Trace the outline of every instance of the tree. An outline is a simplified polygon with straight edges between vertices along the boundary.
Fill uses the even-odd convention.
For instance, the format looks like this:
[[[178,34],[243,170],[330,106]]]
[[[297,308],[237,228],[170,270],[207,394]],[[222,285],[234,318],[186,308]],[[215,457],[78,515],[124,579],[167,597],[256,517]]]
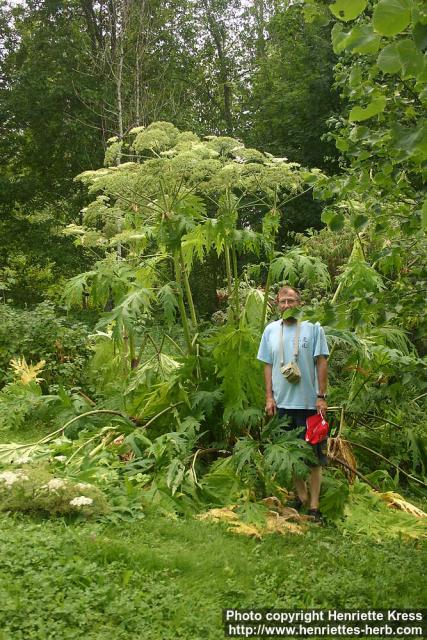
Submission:
[[[96,119],[86,109],[76,94],[88,81],[80,71],[85,62],[85,37],[73,13],[73,3],[58,1],[46,3],[32,1],[24,5],[11,7],[4,1],[1,7],[1,26],[4,44],[2,51],[2,80],[0,90],[0,108],[3,124],[0,141],[1,159],[1,185],[0,208],[2,212],[0,250],[0,278],[4,294],[19,303],[38,301],[61,275],[70,272],[85,259],[61,233],[63,224],[74,219],[83,203],[82,190],[73,181],[75,173],[100,162],[102,157],[102,147]]]
[[[7,39],[3,55],[3,77],[0,95],[0,106],[5,126],[2,138],[2,162],[5,185],[2,201],[7,208],[13,207],[14,203],[41,203],[52,202],[70,193],[74,175],[85,167],[99,163],[100,155],[99,135],[96,128],[97,123],[78,98],[77,93],[88,81],[80,71],[84,65],[85,37],[75,19],[72,4],[61,0],[46,4],[32,0],[25,6],[19,6],[12,9],[3,4],[3,23],[10,35]]]
[[[355,327],[364,317],[373,322],[386,323],[392,321],[394,325],[413,332],[413,336],[421,335],[424,321],[418,315],[426,283],[422,264],[426,249],[424,230],[426,205],[422,188],[423,168],[427,156],[424,108],[426,98],[424,84],[427,79],[427,61],[424,53],[427,18],[422,4],[416,1],[395,3],[390,0],[380,0],[374,4],[372,12],[364,9],[367,3],[360,3],[357,9],[349,2],[340,2],[339,9],[332,5],[331,10],[338,19],[332,30],[332,39],[335,51],[342,58],[336,69],[337,84],[349,104],[349,111],[336,121],[336,132],[332,136],[343,155],[343,172],[324,185],[318,193],[332,204],[323,212],[323,220],[334,230],[340,230],[348,221],[354,228],[356,245],[347,278],[344,274],[339,297],[352,299],[348,313],[355,314],[352,323]],[[356,299],[350,282],[361,289],[360,294]],[[372,295],[376,302],[375,310],[369,307]]]
[[[241,123],[244,139],[250,144],[261,147],[274,154],[285,155],[292,161],[329,170],[336,168],[336,152],[330,143],[322,139],[327,130],[326,119],[339,111],[338,95],[333,88],[333,66],[335,60],[329,38],[329,26],[306,24],[301,7],[291,5],[275,11],[266,25],[268,36],[256,59],[254,72],[251,81],[251,90],[245,105],[246,121]]]

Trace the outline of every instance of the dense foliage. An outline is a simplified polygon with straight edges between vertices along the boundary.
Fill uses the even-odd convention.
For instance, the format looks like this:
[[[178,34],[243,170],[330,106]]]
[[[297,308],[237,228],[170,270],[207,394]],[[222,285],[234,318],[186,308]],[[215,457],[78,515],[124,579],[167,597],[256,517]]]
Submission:
[[[0,1],[0,29],[2,74],[0,88],[1,135],[0,242],[0,292],[3,298],[21,306],[53,296],[52,288],[61,276],[67,278],[90,266],[92,251],[81,251],[58,232],[64,224],[80,221],[80,210],[86,199],[80,184],[72,181],[77,173],[100,166],[109,138],[117,136],[120,141],[132,128],[160,120],[170,121],[183,130],[193,130],[199,135],[236,135],[247,143],[309,166],[323,166],[323,155],[333,155],[333,144],[320,141],[326,118],[336,111],[336,99],[328,100],[332,74],[332,57],[328,26],[319,31],[315,25],[305,27],[300,8],[289,11],[264,0],[246,8],[233,0],[143,2],[116,0],[100,3],[90,0],[68,0],[12,2]],[[299,200],[298,216],[289,216],[284,227],[300,231],[320,224],[320,207],[307,198]],[[311,65],[313,48],[321,39],[323,55],[316,58],[308,95],[306,89],[306,63]],[[298,39],[298,53],[283,75],[282,70]],[[313,110],[313,100],[318,101],[320,77],[323,108]],[[293,122],[293,128],[283,127],[282,121]],[[268,68],[268,87],[264,79]]]
[[[423,418],[426,394],[423,304],[425,296],[425,202],[421,189],[425,160],[425,31],[427,20],[421,2],[381,0],[372,4],[339,0],[333,5],[305,2],[305,27],[300,6],[276,11],[268,24],[275,39],[264,47],[260,28],[253,66],[252,126],[246,137],[281,157],[245,145],[235,134],[239,132],[230,85],[239,73],[224,45],[228,36],[219,14],[237,9],[221,3],[204,4],[206,37],[190,58],[200,74],[208,51],[216,50],[218,68],[210,68],[221,103],[218,120],[210,119],[202,138],[199,123],[184,129],[156,116],[169,110],[146,108],[144,117],[135,115],[142,102],[140,87],[124,70],[132,63],[135,40],[149,48],[142,31],[132,30],[128,3],[119,3],[114,30],[108,13],[77,15],[91,25],[92,50],[85,48],[85,32],[74,32],[105,82],[91,97],[102,111],[103,168],[88,167],[76,177],[76,199],[86,203],[79,216],[64,216],[63,245],[74,240],[74,257],[83,255],[85,270],[47,294],[96,323],[90,335],[86,326],[57,318],[51,306],[42,304],[34,311],[17,311],[3,304],[5,357],[2,364],[5,385],[0,394],[0,426],[16,439],[29,423],[48,427],[33,443],[3,445],[0,456],[6,464],[48,465],[52,478],[94,483],[107,492],[116,517],[136,517],[152,504],[167,512],[192,513],[213,505],[238,504],[246,520],[261,521],[266,512],[259,499],[283,493],[295,474],[307,474],[305,443],[284,435],[275,421],[266,422],[257,347],[264,324],[274,316],[274,295],[283,281],[303,289],[303,318],[322,322],[331,346],[331,415],[338,450],[325,479],[322,507],[332,521],[353,534],[363,529],[376,540],[384,535],[418,537],[424,525],[407,513],[391,514],[385,502],[405,504],[389,492],[400,488],[422,500],[427,464]],[[312,117],[299,106],[308,101],[306,92],[279,102],[259,99],[268,91],[284,94],[294,75],[281,76],[281,59],[289,54],[288,34],[298,24],[299,46],[306,52],[332,27],[332,43],[337,60],[334,89],[345,98],[341,113],[327,83],[309,90],[325,98],[319,118],[332,114],[322,152],[314,154],[312,138],[300,135]],[[297,234],[300,203],[313,194],[327,228]],[[318,79],[320,67],[331,71],[332,54],[326,42],[311,74]],[[338,172],[332,177],[323,172],[336,166],[330,147],[333,141],[341,154]],[[30,5],[18,16],[27,26],[41,8]],[[267,142],[264,108],[276,131]],[[306,168],[292,158],[308,164],[323,156],[322,168]],[[78,3],[64,3],[71,21]],[[305,71],[292,64],[292,73],[302,79]],[[56,19],[65,8],[59,4],[51,9]],[[249,98],[243,82],[239,103]],[[294,122],[293,109],[300,111],[301,126]],[[18,137],[26,130],[18,125],[11,127]],[[12,82],[8,101],[21,84]],[[17,202],[6,211],[16,219]],[[167,24],[157,15],[160,35]],[[3,274],[16,278],[9,264]],[[14,53],[5,57],[14,70]],[[174,30],[176,50],[182,45]],[[34,188],[42,198],[43,186]],[[12,371],[5,368],[12,356]]]

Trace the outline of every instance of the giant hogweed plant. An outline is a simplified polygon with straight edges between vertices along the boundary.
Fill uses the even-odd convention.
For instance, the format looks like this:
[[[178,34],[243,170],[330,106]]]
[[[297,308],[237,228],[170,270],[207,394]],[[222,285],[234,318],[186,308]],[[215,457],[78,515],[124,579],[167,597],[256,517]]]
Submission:
[[[127,148],[131,162],[83,173],[79,178],[96,198],[83,212],[83,226],[69,228],[67,232],[76,234],[78,242],[92,247],[99,257],[92,270],[71,280],[66,287],[65,297],[69,304],[85,304],[102,309],[107,305],[112,309],[103,313],[97,328],[108,333],[127,370],[128,381],[122,397],[129,411],[140,419],[151,416],[169,399],[170,404],[186,405],[188,392],[221,390],[224,407],[223,421],[227,432],[253,418],[253,412],[260,418],[261,395],[255,354],[260,332],[266,321],[269,286],[286,273],[288,279],[302,283],[315,277],[323,288],[329,287],[329,275],[321,261],[296,250],[283,254],[277,251],[275,239],[285,202],[310,187],[321,175],[317,170],[308,171],[295,164],[246,147],[232,138],[212,137],[202,140],[190,132],[181,133],[172,124],[160,122],[133,131]],[[204,330],[191,287],[191,272],[196,259],[201,265],[212,250],[223,260],[228,307],[225,325]],[[265,257],[273,266],[268,270],[266,295],[250,285],[245,300],[240,299],[241,284],[245,277],[240,262],[248,254]],[[171,336],[160,340],[148,362],[141,360],[152,320],[164,314],[165,324],[171,325],[179,318],[181,334],[175,344]],[[147,386],[147,370],[157,371]]]
[[[298,250],[279,252],[274,241],[285,203],[307,189],[320,177],[320,172],[304,170],[296,164],[245,147],[235,139],[211,137],[203,141],[189,133],[181,133],[169,123],[156,123],[133,132],[128,150],[133,162],[84,173],[79,177],[96,199],[83,211],[83,226],[69,228],[80,243],[90,246],[98,257],[92,269],[68,282],[64,296],[69,305],[97,308],[103,312],[92,340],[94,356],[88,370],[96,405],[67,422],[64,435],[77,438],[72,464],[84,460],[90,450],[107,449],[114,439],[141,427],[156,447],[162,442],[178,442],[172,435],[191,422],[196,435],[191,447],[212,448],[233,447],[237,437],[263,422],[263,395],[260,364],[255,360],[258,343],[268,312],[269,287],[285,275],[289,281],[303,283],[314,277],[325,290],[331,284],[324,263]],[[208,325],[199,317],[189,278],[196,259],[202,265],[211,251],[223,259],[227,305],[224,325]],[[270,264],[265,292],[250,284],[240,261],[247,254],[264,257]],[[186,460],[181,447],[173,451],[171,471],[166,471],[166,485],[170,488],[172,473],[174,491],[187,477]],[[104,415],[108,422],[95,437],[86,422]],[[164,318],[164,330],[154,338],[151,326],[159,321],[159,312]],[[153,475],[160,462],[153,452],[155,465],[146,467]],[[109,414],[115,414],[120,423],[110,421]],[[126,429],[119,415],[127,417]],[[81,424],[79,436],[75,424]]]

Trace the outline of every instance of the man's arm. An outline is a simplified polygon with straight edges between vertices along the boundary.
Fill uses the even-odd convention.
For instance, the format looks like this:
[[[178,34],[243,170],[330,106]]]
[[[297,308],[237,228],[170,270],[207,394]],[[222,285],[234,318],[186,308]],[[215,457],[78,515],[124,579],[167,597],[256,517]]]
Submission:
[[[327,389],[328,375],[328,365],[326,356],[322,355],[318,355],[316,359],[316,364],[318,384],[318,393],[322,395],[326,394]],[[327,404],[326,400],[321,398],[317,398],[316,402],[316,406],[317,410],[324,414],[327,410]]]
[[[272,385],[272,364],[268,364],[266,363],[264,367],[264,376],[265,386],[266,400],[265,409],[268,415],[271,416],[275,415],[277,407],[273,396]]]

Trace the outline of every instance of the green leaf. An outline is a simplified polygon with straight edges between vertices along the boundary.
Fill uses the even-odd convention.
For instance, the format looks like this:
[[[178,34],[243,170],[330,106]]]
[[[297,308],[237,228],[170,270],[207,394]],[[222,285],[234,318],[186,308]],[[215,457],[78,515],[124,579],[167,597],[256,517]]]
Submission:
[[[381,71],[384,73],[394,74],[400,71],[402,65],[396,43],[393,43],[386,46],[380,53],[377,60],[377,64]]]
[[[208,473],[201,479],[200,484],[202,488],[202,496],[214,504],[221,505],[230,505],[240,496],[244,488],[242,483],[236,473],[234,467],[234,457],[229,457],[224,460],[220,460],[212,464]]]
[[[340,137],[339,139],[338,137],[335,143],[337,148],[338,149],[343,152],[348,151],[349,147],[349,144],[347,139],[343,137]]]
[[[239,517],[243,522],[255,525],[261,526],[265,526],[266,521],[269,511],[267,507],[263,504],[250,502],[246,502],[238,507],[236,511]]]
[[[291,284],[297,283],[298,277],[295,262],[287,256],[281,256],[274,259],[271,264],[271,273],[274,281],[278,281],[282,280],[288,282]]]
[[[323,512],[331,519],[341,518],[343,514],[345,506],[349,498],[349,486],[347,481],[343,480],[340,481],[334,478],[327,477],[325,480],[325,489],[322,496],[322,514]]]
[[[407,79],[411,77],[419,78],[425,69],[425,60],[423,55],[416,47],[413,41],[408,39],[406,39],[399,42],[397,46],[402,63],[402,79]]]
[[[380,96],[369,103],[365,108],[358,106],[353,107],[349,115],[349,120],[352,122],[357,122],[366,120],[384,111],[386,104],[386,96]]]
[[[338,22],[333,28],[331,34],[334,52],[338,54],[346,49],[354,53],[360,53],[362,54],[377,53],[381,39],[379,35],[375,33],[371,24],[356,25],[348,32],[343,31],[342,25]]]
[[[427,50],[427,24],[416,23],[413,29],[413,36],[416,46],[422,51]]]
[[[158,299],[163,308],[165,319],[169,326],[174,323],[176,311],[178,307],[178,301],[171,285],[171,283],[165,285],[158,291]]]
[[[411,77],[417,77],[423,72],[425,65],[424,57],[421,52],[417,49],[413,41],[408,39],[404,39],[397,43],[390,44],[383,49],[378,56],[377,63],[380,69],[385,73],[394,74],[400,72],[403,79],[407,79]]]
[[[355,126],[350,132],[349,137],[353,142],[357,142],[361,140],[367,139],[370,135],[371,134],[371,130],[367,127],[363,125],[359,126]]]
[[[332,231],[338,231],[342,229],[344,225],[345,220],[344,215],[340,212],[335,212],[332,210],[325,210],[322,214],[321,218],[324,223],[327,224]]]
[[[369,219],[365,216],[361,214],[360,214],[356,216],[352,222],[354,227],[356,231],[360,231],[363,227],[365,227]]]
[[[184,478],[185,468],[181,461],[176,458],[171,463],[168,468],[167,472],[166,481],[168,487],[171,491],[173,496],[182,482],[183,478]]]
[[[353,66],[350,73],[349,78],[349,84],[351,88],[355,88],[359,86],[362,82],[362,72],[360,67],[358,66]]]
[[[341,53],[346,47],[346,40],[348,36],[348,32],[343,31],[343,27],[340,23],[336,23],[332,29],[331,34],[332,43],[334,52],[337,54]]]
[[[373,18],[373,24],[375,31],[384,36],[392,36],[402,32],[409,24],[411,20],[411,3],[407,0],[380,0],[374,9]]]
[[[331,17],[327,6],[321,5],[315,1],[306,0],[303,10],[304,18],[305,22],[309,24],[315,24],[321,26],[326,26],[331,21]]]
[[[334,16],[339,19],[344,21],[348,21],[353,20],[361,14],[364,10],[367,4],[367,0],[337,0],[334,4],[329,7]]]
[[[416,162],[421,162],[427,158],[427,122],[420,122],[417,126],[408,128],[396,125],[392,128],[394,145],[398,149],[405,152],[410,157],[415,157]]]
[[[425,199],[422,209],[422,228],[425,230],[427,230],[427,199]]]
[[[235,445],[233,455],[236,465],[237,472],[239,473],[245,465],[255,464],[260,457],[259,448],[259,443],[253,439],[247,438],[240,438]]]
[[[351,32],[351,37],[347,46],[347,48],[356,53],[364,54],[377,53],[381,39],[379,35],[375,33],[371,24],[365,24],[363,25],[359,25],[353,28]]]

